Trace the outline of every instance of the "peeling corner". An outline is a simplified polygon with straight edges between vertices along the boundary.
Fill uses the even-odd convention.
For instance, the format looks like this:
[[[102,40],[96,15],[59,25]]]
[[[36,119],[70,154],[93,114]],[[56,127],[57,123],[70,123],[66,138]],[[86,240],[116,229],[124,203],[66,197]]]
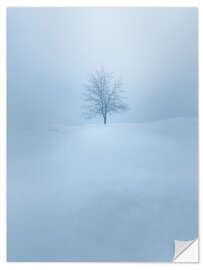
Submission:
[[[193,239],[195,240],[187,241],[181,241],[175,240],[174,243],[174,255],[173,262],[176,263],[182,262],[189,263],[197,263],[199,262],[198,253],[198,239]]]

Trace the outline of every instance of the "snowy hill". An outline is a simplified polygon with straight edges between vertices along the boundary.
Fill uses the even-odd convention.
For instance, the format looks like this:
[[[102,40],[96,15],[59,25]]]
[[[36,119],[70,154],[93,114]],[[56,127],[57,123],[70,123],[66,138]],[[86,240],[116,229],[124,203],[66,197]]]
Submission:
[[[92,125],[69,127],[55,127],[37,133],[33,130],[16,131],[8,135],[8,232],[9,260],[40,260],[135,261],[171,261],[173,257],[173,243],[174,239],[183,240],[191,240],[197,237],[197,120],[190,118],[176,118],[151,123],[133,124]]]

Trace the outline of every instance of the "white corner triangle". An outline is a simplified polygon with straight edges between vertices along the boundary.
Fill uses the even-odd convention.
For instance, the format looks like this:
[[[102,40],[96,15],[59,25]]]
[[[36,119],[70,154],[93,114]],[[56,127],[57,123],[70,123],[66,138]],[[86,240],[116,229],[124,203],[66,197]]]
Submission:
[[[198,239],[194,239],[196,240],[186,241],[181,241],[175,240],[174,245],[174,257],[173,262],[177,263],[180,262],[185,262],[198,263],[199,260],[198,255]]]

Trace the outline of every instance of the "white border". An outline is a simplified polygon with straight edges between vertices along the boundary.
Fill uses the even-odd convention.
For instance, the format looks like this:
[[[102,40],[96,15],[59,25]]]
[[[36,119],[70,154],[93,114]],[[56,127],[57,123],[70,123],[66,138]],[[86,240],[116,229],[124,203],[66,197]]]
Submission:
[[[70,263],[8,263],[6,261],[6,7],[66,7],[70,6],[79,7],[92,7],[90,6],[99,7],[112,7],[116,6],[125,7],[127,6],[134,7],[198,7],[199,9],[199,88],[199,114],[200,118],[199,125],[199,138],[201,138],[201,134],[203,134],[203,130],[201,116],[203,109],[203,103],[201,91],[201,73],[203,77],[201,48],[203,48],[203,43],[202,39],[203,33],[203,0],[161,0],[157,1],[151,0],[9,0],[0,0],[0,269],[11,269],[15,268],[20,270],[25,269],[44,269],[44,267],[49,267],[49,269],[61,268],[62,269],[80,269],[78,268],[85,269],[133,269],[137,268],[142,269],[148,268],[153,269],[160,269],[172,267],[178,268],[183,267],[183,269],[194,268],[201,268],[201,260],[199,264],[192,264],[150,263]],[[202,223],[202,217],[199,210],[199,229]],[[199,142],[199,152],[202,153],[203,147]],[[200,169],[199,178],[199,188],[203,187],[200,185],[201,171]],[[199,207],[201,203],[201,196],[199,196]],[[201,160],[199,160],[199,167],[201,170]],[[200,261],[202,257],[202,253],[200,248]],[[198,194],[202,194],[200,190]]]

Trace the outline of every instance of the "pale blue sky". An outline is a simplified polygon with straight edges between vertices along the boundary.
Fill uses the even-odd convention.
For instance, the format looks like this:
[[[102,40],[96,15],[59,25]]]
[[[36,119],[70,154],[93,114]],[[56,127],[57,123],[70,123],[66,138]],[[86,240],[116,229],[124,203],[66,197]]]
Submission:
[[[180,116],[197,116],[197,8],[191,8],[44,8],[8,8],[8,124],[14,126],[34,126],[62,124],[78,125],[88,122],[82,116],[82,105],[81,94],[83,90],[83,86],[89,73],[102,66],[108,71],[113,71],[116,75],[121,77],[125,86],[127,101],[131,109],[124,114],[116,115],[112,118],[112,122],[141,122]]]

